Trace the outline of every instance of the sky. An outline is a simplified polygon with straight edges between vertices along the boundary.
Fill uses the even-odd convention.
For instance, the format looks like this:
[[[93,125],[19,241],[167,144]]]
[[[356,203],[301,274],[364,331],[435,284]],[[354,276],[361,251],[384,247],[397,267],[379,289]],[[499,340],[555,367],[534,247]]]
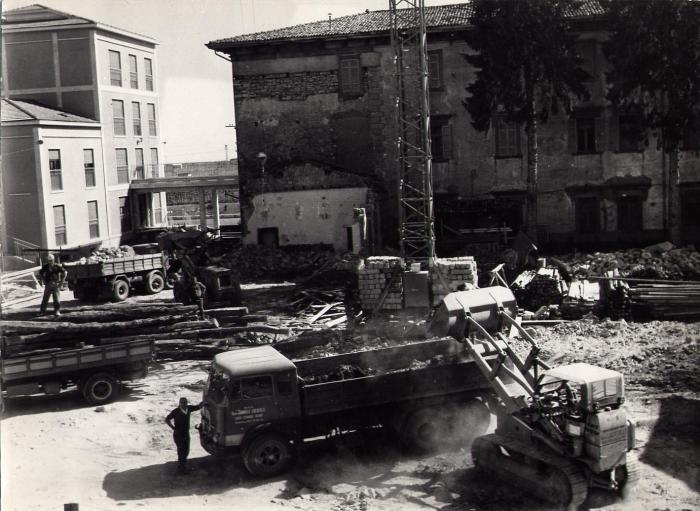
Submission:
[[[222,160],[235,157],[235,141],[234,124],[233,92],[230,63],[216,55],[204,46],[208,41],[308,22],[328,19],[329,14],[335,17],[362,12],[366,9],[375,10],[388,9],[389,0],[3,0],[3,11],[36,3],[154,38],[160,43],[157,48],[162,140],[166,143],[163,147],[163,160],[168,163]],[[459,0],[426,0],[426,5],[459,3]]]

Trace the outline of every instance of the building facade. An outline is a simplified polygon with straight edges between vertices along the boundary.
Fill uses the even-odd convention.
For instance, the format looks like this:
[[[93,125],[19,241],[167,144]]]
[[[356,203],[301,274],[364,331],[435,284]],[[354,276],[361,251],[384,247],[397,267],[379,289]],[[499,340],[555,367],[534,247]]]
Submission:
[[[395,245],[398,233],[398,197],[395,113],[395,71],[389,37],[389,11],[376,11],[210,42],[208,48],[229,55],[232,61],[242,208],[244,212],[260,189],[262,174],[256,155],[262,150],[267,156],[265,183],[293,189],[298,185],[286,179],[287,169],[303,161],[335,169],[325,175],[337,181],[338,170],[351,181],[360,176],[372,187],[378,200],[374,222],[379,221],[384,244]],[[538,231],[540,244],[567,250],[577,247],[650,243],[665,239],[670,228],[668,156],[662,153],[653,137],[647,145],[639,142],[637,118],[615,110],[605,98],[604,13],[597,2],[587,0],[572,21],[577,32],[579,49],[590,75],[591,100],[578,104],[572,113],[561,112],[539,127],[539,154]],[[476,132],[464,104],[467,86],[475,80],[475,73],[463,56],[473,51],[466,42],[473,7],[469,4],[426,7],[431,129],[437,237],[484,228],[508,227],[516,232],[523,222],[527,171],[525,131],[495,112],[490,132]],[[685,242],[700,242],[700,130],[689,130],[680,153],[681,227]],[[318,180],[318,188],[334,186]]]
[[[161,153],[156,43],[153,39],[38,5],[34,5],[4,12],[3,33],[3,97],[39,106],[48,107],[97,122],[101,149],[94,154],[96,164],[103,170],[103,180],[97,185],[103,193],[100,200],[104,209],[104,224],[98,242],[108,245],[117,245],[126,241],[134,228],[157,225],[163,221],[154,213],[164,207],[165,201],[163,193],[141,194],[136,201],[129,198],[130,181],[162,175]],[[21,172],[3,160],[3,174]],[[80,236],[71,236],[65,246],[75,246]],[[6,213],[8,217],[19,214],[7,204]],[[65,201],[83,201],[83,197],[66,197]]]

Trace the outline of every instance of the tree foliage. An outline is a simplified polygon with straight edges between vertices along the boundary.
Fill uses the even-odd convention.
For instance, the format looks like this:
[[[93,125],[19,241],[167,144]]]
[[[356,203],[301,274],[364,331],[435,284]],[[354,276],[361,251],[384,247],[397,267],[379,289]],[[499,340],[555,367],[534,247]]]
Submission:
[[[575,36],[571,29],[571,21],[580,5],[577,0],[476,0],[472,23],[474,29],[467,41],[476,53],[466,56],[468,62],[477,69],[476,81],[466,88],[471,95],[465,101],[475,129],[482,131],[489,129],[494,112],[501,107],[509,120],[522,124],[535,119],[544,121],[562,105],[569,107],[573,98],[585,96],[587,92],[584,83],[588,76],[575,49]]]
[[[646,133],[653,132],[662,135],[658,139],[666,151],[677,149],[686,129],[693,126],[700,118],[700,2],[689,0],[663,0],[623,1],[605,1],[610,21],[610,36],[603,49],[611,68],[606,77],[609,85],[608,97],[613,104],[638,111],[641,115],[642,123]]]

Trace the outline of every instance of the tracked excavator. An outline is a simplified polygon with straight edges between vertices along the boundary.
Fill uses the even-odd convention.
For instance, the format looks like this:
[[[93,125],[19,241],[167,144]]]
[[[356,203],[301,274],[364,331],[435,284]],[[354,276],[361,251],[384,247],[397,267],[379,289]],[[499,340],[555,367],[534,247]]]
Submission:
[[[479,437],[472,443],[472,458],[477,468],[569,510],[576,510],[586,499],[590,488],[601,488],[617,492],[625,497],[640,477],[632,452],[634,445],[634,427],[622,406],[625,400],[623,375],[618,372],[584,363],[576,363],[553,368],[539,358],[540,349],[531,335],[516,321],[517,307],[512,293],[505,287],[491,287],[448,294],[436,311],[430,325],[431,331],[438,336],[451,336],[466,347],[497,396],[494,403],[497,425],[494,433]],[[525,357],[518,356],[504,332],[514,328],[529,345],[529,354]],[[489,364],[475,347],[481,343],[488,344],[498,352],[498,358]]]

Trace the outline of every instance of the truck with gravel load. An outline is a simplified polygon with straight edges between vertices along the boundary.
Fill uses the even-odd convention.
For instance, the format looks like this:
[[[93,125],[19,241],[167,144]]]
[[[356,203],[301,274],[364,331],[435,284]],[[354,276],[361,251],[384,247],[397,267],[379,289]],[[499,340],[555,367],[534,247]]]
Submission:
[[[3,356],[0,362],[0,396],[11,397],[38,394],[56,394],[69,387],[76,386],[88,403],[95,405],[107,403],[115,399],[119,395],[121,381],[145,377],[154,354],[154,344],[152,340],[138,340],[129,342],[52,351],[48,353],[29,353],[8,358]]]
[[[202,420],[198,427],[202,446],[211,454],[236,453],[241,455],[245,468],[253,475],[266,477],[281,473],[288,467],[305,439],[377,426],[392,427],[404,444],[421,450],[430,448],[442,439],[452,436],[457,429],[468,430],[475,436],[483,433],[489,425],[490,415],[486,402],[491,395],[490,386],[473,361],[455,341],[445,339],[304,360],[290,360],[270,346],[251,347],[219,354],[214,358],[203,398]],[[496,351],[485,345],[481,353],[486,360],[494,360]]]
[[[119,302],[126,300],[132,291],[137,288],[148,294],[156,294],[167,287],[164,254],[160,253],[137,255],[127,257],[120,257],[85,263],[66,264],[68,286],[73,292],[76,299],[93,301],[103,299]]]

